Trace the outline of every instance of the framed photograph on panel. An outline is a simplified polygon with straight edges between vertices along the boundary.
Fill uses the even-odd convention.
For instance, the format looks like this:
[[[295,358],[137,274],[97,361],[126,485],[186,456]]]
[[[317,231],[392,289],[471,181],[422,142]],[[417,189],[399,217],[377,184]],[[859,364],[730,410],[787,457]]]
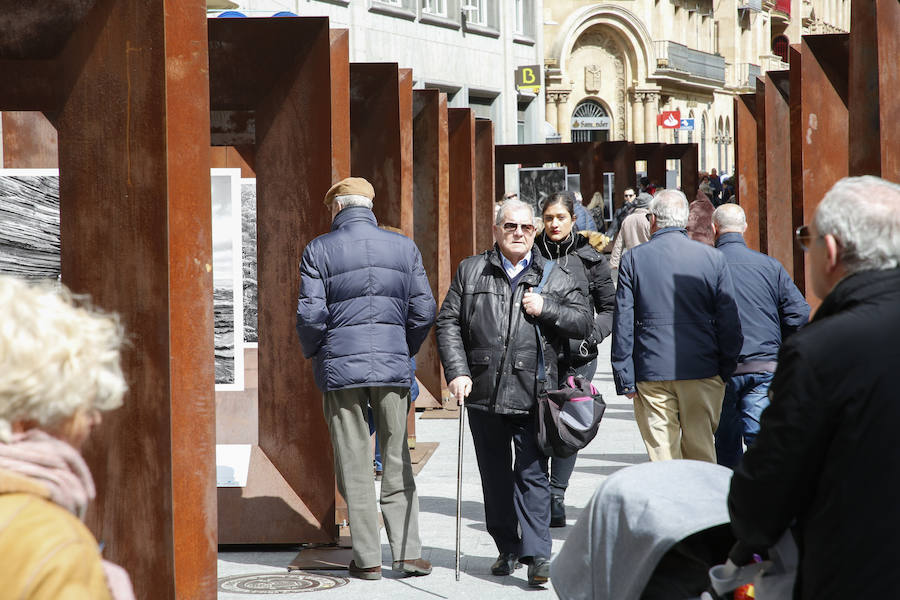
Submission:
[[[519,168],[519,186],[518,199],[531,204],[535,209],[535,214],[540,216],[540,208],[543,202],[550,197],[553,193],[567,189],[567,167],[541,167],[537,168]]]
[[[0,169],[0,273],[31,279],[49,279],[58,280],[60,275],[60,243],[59,178],[57,169]]]
[[[256,197],[256,178],[242,178],[240,182],[241,190],[241,212],[243,275],[243,310],[244,314],[243,331],[244,348],[253,348],[258,346],[258,314],[257,256]]]
[[[215,387],[217,391],[239,391],[244,389],[243,328],[243,260],[241,252],[242,241],[240,169],[226,169],[212,168],[211,173],[211,193],[213,261],[215,364]]]

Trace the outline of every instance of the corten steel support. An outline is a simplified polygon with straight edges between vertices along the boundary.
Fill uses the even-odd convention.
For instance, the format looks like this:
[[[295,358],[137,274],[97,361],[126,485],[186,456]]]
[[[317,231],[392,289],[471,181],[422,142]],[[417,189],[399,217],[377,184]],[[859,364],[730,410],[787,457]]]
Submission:
[[[763,158],[766,162],[765,221],[767,246],[767,254],[779,261],[792,276],[794,267],[793,258],[794,243],[793,238],[794,225],[791,198],[791,177],[790,116],[789,99],[790,91],[789,71],[769,71],[764,78],[764,100],[766,104],[765,117],[766,152]]]
[[[850,175],[877,175],[896,182],[900,180],[900,98],[896,95],[900,85],[900,70],[897,65],[900,55],[900,3],[896,0],[859,0],[851,3],[851,30],[849,36],[849,170]]]
[[[790,152],[792,227],[794,230],[804,222],[803,207],[804,192],[803,187],[803,160],[804,144],[803,139],[804,129],[802,121],[801,100],[802,96],[801,67],[801,44],[791,44],[789,51],[789,79],[791,92],[789,98],[790,130]],[[801,293],[806,294],[805,269],[805,256],[801,248],[797,245],[796,240],[792,240],[793,248],[793,279]]]
[[[601,151],[604,161],[604,171],[614,173],[613,207],[614,211],[621,207],[624,202],[624,192],[626,188],[636,188],[635,153],[635,144],[631,142],[605,142],[600,144]],[[589,198],[585,196],[585,201],[589,203]]]
[[[4,168],[58,168],[58,148],[57,131],[42,113],[37,111],[3,111],[2,116],[2,151]]]
[[[413,238],[412,177],[412,73],[410,69],[398,69],[397,63],[351,63],[350,68],[350,117],[352,174],[369,180],[375,189],[374,211],[379,223],[399,229],[409,237]]]
[[[448,130],[450,177],[449,185],[450,265],[451,273],[455,273],[460,261],[477,252],[475,221],[476,214],[475,201],[476,196],[475,185],[475,118],[471,110],[464,108],[448,108]]]
[[[681,189],[689,200],[693,200],[697,194],[699,182],[698,159],[698,148],[697,144],[692,143],[690,144],[666,144],[664,154],[665,159],[680,160],[681,172]]]
[[[494,244],[492,231],[494,198],[494,141],[493,124],[490,120],[482,119],[476,119],[475,126],[475,186],[476,190],[475,203],[475,222],[476,252],[480,252],[491,248]]]
[[[495,185],[494,190],[495,198],[501,198],[504,192],[504,166],[508,164],[517,164],[523,167],[540,167],[547,163],[560,163],[567,166],[569,173],[580,173],[580,189],[585,201],[589,202],[594,192],[600,189],[602,182],[603,149],[605,143],[584,142],[580,143],[503,145],[495,146]]]
[[[252,449],[249,480],[246,488],[219,488],[220,543],[274,543],[329,542],[336,539],[334,477],[330,441],[322,413],[322,396],[314,382],[311,363],[303,357],[295,329],[300,261],[303,249],[314,238],[329,230],[332,216],[321,200],[332,182],[349,175],[350,156],[348,35],[330,32],[327,18],[209,19],[209,50],[211,110],[229,114],[220,122],[244,124],[253,134],[255,145],[252,161],[257,177],[259,367],[259,446]]]
[[[99,492],[87,514],[86,523],[105,545],[105,556],[128,570],[139,598],[211,598],[216,594],[216,528],[214,437],[212,275],[208,132],[209,123],[205,4],[198,1],[98,2],[5,3],[0,53],[0,110],[42,110],[57,129],[60,178],[61,280],[78,293],[89,294],[96,305],[120,314],[130,342],[123,348],[123,367],[130,387],[123,408],[108,414],[83,451]]]
[[[646,143],[644,144],[635,144],[635,158],[639,161],[646,161],[647,165],[647,177],[659,187],[664,187],[666,180],[666,159],[665,144],[659,143]]]
[[[748,247],[760,251],[759,202],[757,148],[757,107],[756,94],[742,94],[734,99],[735,113],[735,167],[737,182],[736,193],[738,202],[746,213],[747,227],[744,237]]]
[[[769,248],[768,244],[767,209],[766,195],[767,185],[767,173],[766,118],[765,79],[757,76],[756,83],[756,138],[757,188],[758,194],[756,223],[759,231],[759,251],[768,255]]]
[[[414,239],[422,255],[423,262],[435,300],[440,305],[449,287],[451,278],[449,234],[449,162],[447,96],[434,88],[413,91],[413,159]],[[417,376],[421,382],[435,398],[442,398],[442,372],[434,331],[431,330],[417,356]]]
[[[810,223],[818,203],[835,182],[848,175],[849,155],[849,117],[848,104],[849,36],[844,34],[802,36],[800,46],[800,123],[802,151],[801,157],[802,189],[802,222]],[[805,274],[805,290],[807,299],[814,308],[820,301],[813,293],[808,265]],[[795,278],[800,280],[801,276],[795,272]]]

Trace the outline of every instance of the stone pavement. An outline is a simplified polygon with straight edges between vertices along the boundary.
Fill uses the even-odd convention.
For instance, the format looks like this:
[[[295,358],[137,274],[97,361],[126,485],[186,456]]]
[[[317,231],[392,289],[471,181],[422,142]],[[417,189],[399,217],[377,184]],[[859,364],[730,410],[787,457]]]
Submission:
[[[455,581],[455,529],[458,420],[420,419],[415,427],[419,440],[440,442],[439,446],[417,477],[420,506],[420,525],[424,557],[434,564],[431,576],[399,579],[390,569],[391,559],[386,537],[382,529],[383,579],[379,581],[365,581],[354,579],[338,587],[315,591],[315,598],[380,600],[489,598],[495,600],[521,597],[524,593],[535,600],[556,598],[551,585],[536,589],[527,587],[525,566],[508,577],[493,577],[488,570],[496,557],[497,550],[485,529],[481,487],[470,434],[467,425],[464,451],[460,582]],[[580,453],[566,496],[568,527],[551,529],[554,555],[559,551],[568,533],[599,483],[608,475],[626,466],[647,461],[646,452],[633,418],[632,401],[616,395],[609,365],[609,337],[600,347],[599,367],[594,382],[607,401],[607,410],[595,440]],[[220,579],[237,575],[270,573],[285,574],[287,566],[297,554],[297,547],[287,550],[219,553],[218,572]],[[310,593],[252,594],[219,591],[219,599],[230,600],[310,598]],[[312,572],[334,576],[341,584],[347,577],[346,571]]]

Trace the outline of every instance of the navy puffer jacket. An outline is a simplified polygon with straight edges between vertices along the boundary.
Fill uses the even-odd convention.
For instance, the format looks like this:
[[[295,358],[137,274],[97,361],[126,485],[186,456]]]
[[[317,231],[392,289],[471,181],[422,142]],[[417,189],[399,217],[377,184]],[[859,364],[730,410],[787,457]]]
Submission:
[[[347,207],[334,218],[331,232],[316,238],[304,250],[301,265],[301,284],[297,310],[297,329],[305,357],[313,359],[316,383],[323,392],[363,386],[389,386],[410,387],[413,376],[409,358],[418,352],[434,321],[436,306],[418,249],[411,240],[399,234],[380,229],[371,210],[363,207]]]

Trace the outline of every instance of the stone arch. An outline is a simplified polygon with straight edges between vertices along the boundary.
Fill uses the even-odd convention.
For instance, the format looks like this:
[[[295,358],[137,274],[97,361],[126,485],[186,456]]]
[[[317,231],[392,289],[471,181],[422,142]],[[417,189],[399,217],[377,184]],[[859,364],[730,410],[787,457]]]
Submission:
[[[614,32],[605,27],[597,26],[584,30],[574,42],[567,55],[568,72],[563,71],[564,78],[581,83],[583,89],[579,88],[579,83],[574,83],[567,109],[569,119],[576,105],[586,98],[597,98],[612,117],[612,124],[609,140],[626,140],[627,122],[627,57],[621,41]],[[588,74],[579,72],[581,68],[587,69],[589,64],[593,66],[605,65],[603,74],[597,73],[604,83],[594,88],[589,88],[587,82]]]

